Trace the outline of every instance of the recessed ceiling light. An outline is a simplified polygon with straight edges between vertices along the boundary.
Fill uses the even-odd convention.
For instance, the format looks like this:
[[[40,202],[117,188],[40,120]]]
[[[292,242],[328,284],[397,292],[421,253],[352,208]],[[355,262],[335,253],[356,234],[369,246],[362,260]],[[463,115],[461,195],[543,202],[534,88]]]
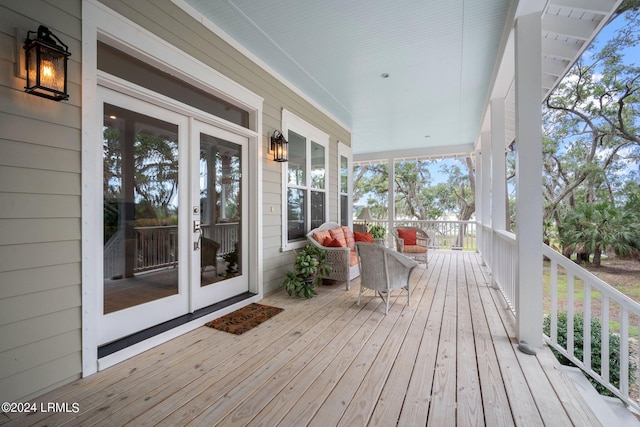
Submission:
[[[388,78],[389,78],[390,74],[388,73],[382,73],[380,76],[380,77],[385,79]]]

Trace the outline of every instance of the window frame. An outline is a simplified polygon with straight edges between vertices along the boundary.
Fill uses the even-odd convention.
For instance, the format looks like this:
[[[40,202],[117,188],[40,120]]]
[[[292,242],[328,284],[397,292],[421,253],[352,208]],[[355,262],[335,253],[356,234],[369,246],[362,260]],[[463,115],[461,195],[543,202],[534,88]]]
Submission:
[[[347,211],[346,215],[347,219],[347,224],[340,224],[345,225],[352,229],[353,223],[353,160],[351,148],[338,140],[338,152],[337,156],[338,172],[337,195],[338,193],[338,222],[341,223],[342,219],[342,197],[346,195],[347,197]],[[346,157],[347,161],[347,191],[346,193],[342,191],[342,165],[341,161],[342,157]]]
[[[329,181],[329,135],[284,108],[282,114],[282,133],[287,139],[290,130],[305,138],[305,185],[290,185],[288,177],[288,162],[282,162],[282,251],[288,251],[303,247],[306,243],[306,239],[288,241],[288,188],[293,188],[304,191],[306,203],[305,210],[305,236],[311,229],[311,197],[313,192],[323,193],[325,198],[324,203],[324,223],[329,219],[329,196],[330,192]],[[312,173],[312,141],[324,148],[324,188],[314,188],[311,183]]]

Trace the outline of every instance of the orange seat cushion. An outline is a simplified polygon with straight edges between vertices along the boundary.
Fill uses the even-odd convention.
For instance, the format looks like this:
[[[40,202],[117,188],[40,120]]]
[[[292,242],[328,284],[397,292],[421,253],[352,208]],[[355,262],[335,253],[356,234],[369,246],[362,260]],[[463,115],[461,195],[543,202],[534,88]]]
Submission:
[[[427,248],[423,246],[413,245],[407,245],[405,244],[404,248],[404,252],[407,253],[425,253],[427,252]]]
[[[342,228],[345,237],[346,243],[346,247],[348,247],[352,250],[355,250],[355,241],[353,232],[347,227],[345,226],[340,227]]]
[[[357,264],[358,262],[358,258],[356,253],[354,252],[350,252],[350,266],[353,266]]]
[[[326,238],[331,238],[329,231],[318,231],[313,233],[313,237],[316,241],[322,245],[324,245]]]
[[[408,229],[406,230],[402,229],[398,229],[398,236],[404,240],[404,243],[405,247],[408,245],[412,246],[417,244],[417,234],[415,229]]]
[[[373,238],[371,233],[366,233],[354,232],[354,238],[356,242],[362,242],[373,243]]]

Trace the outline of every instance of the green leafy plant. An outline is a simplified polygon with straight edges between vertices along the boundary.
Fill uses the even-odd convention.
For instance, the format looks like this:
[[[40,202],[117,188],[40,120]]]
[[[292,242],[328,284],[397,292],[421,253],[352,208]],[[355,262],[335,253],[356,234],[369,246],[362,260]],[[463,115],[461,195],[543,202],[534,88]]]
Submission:
[[[369,232],[371,233],[373,238],[380,239],[384,239],[387,231],[385,227],[381,225],[377,224],[378,225],[374,225],[369,228]]]
[[[238,263],[239,259],[238,248],[237,242],[234,246],[234,250],[221,256],[226,263],[227,263],[226,274],[228,277],[232,277],[238,273]]]
[[[620,336],[609,331],[609,381],[616,387],[620,388],[620,369],[621,365],[620,358]],[[592,317],[591,320],[591,365],[593,370],[601,375],[601,362],[602,358],[601,347],[602,338],[601,331],[601,322],[599,318]],[[578,360],[583,360],[584,351],[583,346],[584,317],[583,313],[576,313],[574,316],[574,355]],[[557,323],[558,323],[557,340],[559,345],[566,348],[567,342],[567,312],[559,312]],[[600,394],[607,396],[615,397],[609,390],[588,375],[586,376]],[[634,383],[637,366],[630,360],[635,360],[631,354],[629,356],[629,383]],[[561,364],[571,366],[575,366],[570,360],[556,350],[552,348],[553,353]],[[544,335],[550,336],[550,317],[545,315],[543,326]]]
[[[298,297],[311,298],[316,295],[315,286],[322,284],[322,278],[317,275],[327,275],[329,272],[329,268],[326,264],[326,259],[327,251],[321,248],[308,244],[301,250],[296,252],[296,258],[294,264],[294,271],[289,271],[285,272],[285,278],[281,283],[289,295]]]

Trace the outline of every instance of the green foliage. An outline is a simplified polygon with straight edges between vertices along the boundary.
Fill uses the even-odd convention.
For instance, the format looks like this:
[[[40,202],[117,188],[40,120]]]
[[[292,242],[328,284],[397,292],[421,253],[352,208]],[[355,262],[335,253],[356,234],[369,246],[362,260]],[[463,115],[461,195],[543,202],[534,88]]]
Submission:
[[[621,364],[620,359],[620,336],[616,334],[609,332],[609,379],[611,384],[618,388],[620,387],[620,368]],[[591,318],[591,366],[594,371],[601,375],[601,368],[602,354],[601,350],[602,336],[602,326],[599,318]],[[574,316],[574,356],[582,362],[584,354],[584,342],[583,338],[584,330],[584,317],[583,313],[576,313]],[[560,312],[558,315],[558,322],[557,341],[560,346],[566,349],[567,345],[567,312]],[[589,376],[587,377],[599,393],[608,396],[614,396],[610,391]],[[635,379],[636,364],[632,362],[633,358],[631,354],[629,356],[629,382],[633,383]],[[553,352],[562,365],[576,366],[563,355],[552,348]],[[550,316],[545,316],[543,326],[543,331],[545,335],[550,336]]]
[[[385,227],[379,224],[375,224],[377,225],[374,225],[369,228],[369,232],[372,234],[373,238],[380,239],[384,239],[387,231]]]
[[[227,263],[226,269],[227,275],[232,276],[238,273],[239,252],[238,251],[238,243],[236,242],[234,246],[234,250],[223,255],[222,256],[223,260]]]
[[[463,160],[448,161],[449,165],[440,165],[438,172],[447,177],[447,182],[436,182],[431,172],[439,161],[433,160],[424,160],[396,162],[394,166],[394,179],[395,195],[394,206],[397,217],[421,220],[437,219],[449,214],[454,214],[461,220],[469,219],[475,210],[475,169],[471,157]],[[384,164],[371,164],[354,167],[354,203],[365,202],[375,218],[386,218],[388,211],[388,166]]]
[[[580,203],[594,203],[606,201],[620,206],[623,202],[625,183],[638,178],[633,165],[640,156],[640,122],[638,113],[640,109],[640,67],[630,58],[625,58],[626,53],[634,51],[640,41],[640,14],[637,0],[623,2],[616,16],[617,31],[611,39],[602,41],[597,39],[569,72],[548,98],[543,109],[543,160],[544,164],[543,183],[545,203],[545,218],[557,222]]]
[[[622,255],[630,253],[640,232],[640,226],[638,218],[635,213],[616,208],[609,201],[590,204],[584,203],[580,204],[563,218],[559,230],[561,243],[572,251],[577,251],[594,255],[593,262],[595,266],[600,266],[601,254],[609,248]]]
[[[304,248],[296,253],[296,258],[294,264],[294,271],[286,271],[285,278],[281,283],[287,292],[289,296],[295,295],[297,297],[311,298],[316,295],[315,286],[322,284],[322,279],[316,275],[327,275],[329,272],[329,268],[326,264],[326,259],[327,251],[321,248],[308,244]]]

